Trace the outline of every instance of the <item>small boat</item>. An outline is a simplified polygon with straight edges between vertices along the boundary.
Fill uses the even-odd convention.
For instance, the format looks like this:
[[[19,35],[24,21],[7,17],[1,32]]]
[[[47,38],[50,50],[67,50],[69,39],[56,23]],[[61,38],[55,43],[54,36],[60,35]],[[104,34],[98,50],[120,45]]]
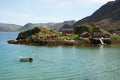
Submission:
[[[28,62],[29,60],[29,62],[34,60],[30,57],[19,57],[20,61],[24,61]]]

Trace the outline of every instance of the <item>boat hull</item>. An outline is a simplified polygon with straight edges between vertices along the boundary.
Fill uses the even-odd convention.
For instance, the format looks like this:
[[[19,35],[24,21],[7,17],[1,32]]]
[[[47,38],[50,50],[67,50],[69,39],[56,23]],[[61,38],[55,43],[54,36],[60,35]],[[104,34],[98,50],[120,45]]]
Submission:
[[[34,60],[30,57],[19,57],[20,61],[26,61],[24,62],[32,61]]]

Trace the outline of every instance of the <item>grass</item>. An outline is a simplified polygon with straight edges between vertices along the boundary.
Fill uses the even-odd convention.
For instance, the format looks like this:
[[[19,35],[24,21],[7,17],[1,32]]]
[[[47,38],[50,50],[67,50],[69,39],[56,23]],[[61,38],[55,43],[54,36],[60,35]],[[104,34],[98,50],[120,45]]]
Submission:
[[[111,37],[110,35],[111,39],[120,39],[120,35],[111,35]]]
[[[75,39],[79,36],[74,34],[72,35],[64,35],[60,34],[59,37],[60,40],[69,39]]]

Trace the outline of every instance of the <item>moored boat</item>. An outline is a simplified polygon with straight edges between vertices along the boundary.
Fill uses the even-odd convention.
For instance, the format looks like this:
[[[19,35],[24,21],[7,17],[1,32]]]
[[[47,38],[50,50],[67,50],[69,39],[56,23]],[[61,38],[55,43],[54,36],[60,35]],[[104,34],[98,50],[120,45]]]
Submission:
[[[20,61],[32,61],[34,60],[30,57],[19,57]]]

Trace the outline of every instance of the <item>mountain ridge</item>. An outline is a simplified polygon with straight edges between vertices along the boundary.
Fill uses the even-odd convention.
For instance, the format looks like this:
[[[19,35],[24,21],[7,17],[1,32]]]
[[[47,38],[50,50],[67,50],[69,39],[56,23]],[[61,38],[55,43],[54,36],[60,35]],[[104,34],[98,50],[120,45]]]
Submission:
[[[50,29],[54,29],[58,31],[60,31],[58,30],[66,24],[73,26],[72,25],[77,21],[71,20],[70,21],[66,21],[57,23],[50,22],[52,23],[35,23],[37,24],[33,23],[28,23],[24,25],[24,26],[19,29],[21,31],[27,30],[31,28],[33,28],[37,26],[42,26],[46,27]]]
[[[102,27],[103,28],[108,30],[113,29],[115,30],[120,29],[120,25],[119,27],[120,23],[120,16],[119,18],[120,14],[120,0],[114,0],[116,1],[112,1],[108,2],[102,6],[96,11],[91,15],[84,18],[76,22],[73,26],[73,27],[81,25],[85,23],[91,23],[96,24]]]
[[[50,29],[54,29],[59,31],[59,30],[63,25],[67,24],[72,26],[76,21],[72,20],[68,20],[70,21],[66,21],[57,23],[50,22],[48,23],[28,23],[23,26],[21,25],[12,24],[8,23],[0,23],[0,32],[12,32],[21,31],[25,31],[29,29],[33,28],[37,26],[42,26],[46,27]]]
[[[19,28],[21,28],[21,25],[12,24],[6,23],[0,23],[0,32],[6,32],[11,31],[9,32],[18,31]]]

